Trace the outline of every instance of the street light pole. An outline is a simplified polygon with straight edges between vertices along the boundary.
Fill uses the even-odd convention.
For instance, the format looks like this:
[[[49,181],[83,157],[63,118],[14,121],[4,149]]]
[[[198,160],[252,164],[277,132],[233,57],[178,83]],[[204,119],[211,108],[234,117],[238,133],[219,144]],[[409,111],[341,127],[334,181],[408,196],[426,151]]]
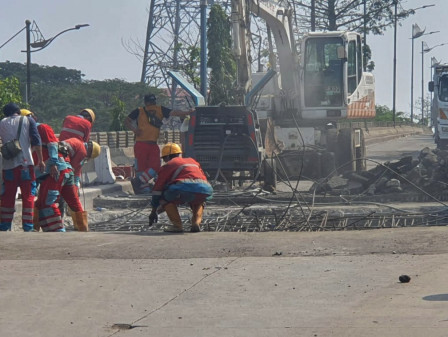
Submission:
[[[30,29],[31,24],[30,20],[26,20],[26,53],[27,57],[26,70],[27,79],[26,80],[26,93],[25,100],[28,105],[31,97],[31,73],[30,69],[31,65],[31,52],[39,51],[45,48],[51,44],[57,37],[66,32],[73,30],[78,30],[81,28],[89,26],[89,24],[81,24],[71,28],[62,31],[48,40],[44,39],[37,42],[31,43],[30,39],[31,27]],[[30,47],[39,48],[32,51]]]
[[[413,24],[412,27],[412,36],[411,38],[412,42],[411,63],[411,123],[413,123],[413,121],[414,113],[413,115],[414,99],[413,95],[414,89],[414,40],[424,35],[428,35],[440,32],[438,31],[434,31],[427,33],[425,33],[425,28],[422,32],[417,24]]]
[[[396,57],[397,37],[397,12],[398,0],[394,0],[394,48],[393,69],[393,124],[395,128],[396,105]]]
[[[27,60],[26,67],[26,77],[27,75],[26,85],[25,100],[27,104],[29,103],[29,99],[31,96],[31,79],[30,70],[31,60],[30,39],[30,28],[31,22],[28,20],[25,21],[26,25],[26,56]]]
[[[421,109],[422,121],[422,125],[424,125],[424,55],[425,51],[424,47],[424,43],[422,40],[422,67],[421,86]]]

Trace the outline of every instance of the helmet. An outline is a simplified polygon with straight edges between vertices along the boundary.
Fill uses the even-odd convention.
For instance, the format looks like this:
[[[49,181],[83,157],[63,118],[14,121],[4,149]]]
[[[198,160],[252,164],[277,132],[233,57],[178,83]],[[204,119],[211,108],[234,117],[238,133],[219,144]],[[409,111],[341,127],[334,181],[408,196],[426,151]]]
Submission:
[[[99,156],[101,149],[100,145],[96,142],[92,141],[89,142],[92,149],[91,153],[90,158],[93,159]]]
[[[20,109],[18,105],[14,103],[11,102],[11,103],[6,104],[3,109],[3,112],[5,116],[10,116],[17,112],[20,112]]]
[[[153,94],[148,94],[144,96],[144,102],[147,103],[152,102],[156,102],[156,96]]]
[[[20,109],[20,112],[21,116],[28,116],[33,114],[30,110],[26,109]]]
[[[181,147],[178,144],[174,143],[166,143],[162,149],[161,157],[170,156],[168,155],[174,154],[178,154],[182,153]]]
[[[86,111],[91,118],[93,124],[95,121],[95,114],[93,110],[88,108],[81,110],[81,114]]]

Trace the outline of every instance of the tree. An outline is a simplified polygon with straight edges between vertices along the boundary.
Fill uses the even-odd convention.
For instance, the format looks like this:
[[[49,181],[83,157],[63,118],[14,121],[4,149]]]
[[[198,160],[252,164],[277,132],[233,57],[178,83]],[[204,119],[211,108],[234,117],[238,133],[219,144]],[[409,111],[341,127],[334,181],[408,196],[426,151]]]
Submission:
[[[222,7],[216,3],[211,8],[207,24],[208,56],[208,65],[211,69],[210,78],[210,104],[215,105],[222,103],[235,104],[235,98],[232,92],[236,77],[236,63],[232,55],[231,46],[230,21]]]
[[[200,64],[200,50],[201,49],[196,46],[191,46],[187,48],[187,51],[189,56],[188,61],[183,70],[185,73],[187,77],[197,90],[200,86],[200,79],[198,71]]]
[[[31,80],[33,96],[28,107],[37,114],[40,121],[50,124],[57,134],[61,131],[63,118],[70,114],[78,114],[82,108],[91,108],[95,111],[97,118],[93,127],[93,131],[108,131],[114,118],[115,109],[117,105],[116,98],[123,103],[122,110],[131,109],[142,104],[144,95],[151,92],[159,95],[161,91],[150,87],[142,83],[130,83],[117,79],[101,81],[83,81],[81,71],[59,67],[50,67],[33,64],[33,69]],[[1,100],[19,102],[21,107],[26,107],[22,102],[25,93],[25,87],[20,80],[22,78],[26,83],[26,68],[23,64],[6,62],[0,64],[0,88],[0,92]]]
[[[113,101],[115,106],[112,110],[111,114],[112,116],[112,121],[109,128],[109,131],[121,131],[125,130],[124,123],[124,119],[126,118],[125,109],[125,103],[116,97],[113,97]]]
[[[364,0],[291,0],[296,10],[296,21],[299,29],[306,31],[311,30],[311,18],[315,16],[315,26],[316,30],[330,31],[341,30],[347,30],[356,31],[360,33],[364,33],[364,22],[366,25],[366,33],[383,34],[385,30],[393,24],[394,20],[394,7],[395,1],[398,1],[399,9],[397,13],[397,20],[402,20],[410,15],[414,14],[414,10],[406,10],[401,7],[400,0],[365,0],[366,8],[366,15],[364,16]]]
[[[376,105],[376,116],[374,120],[377,121],[393,121],[393,112],[391,109],[384,105]],[[403,122],[408,121],[410,120],[405,116],[404,112],[396,112],[395,116],[395,120],[399,122]]]
[[[26,106],[23,104],[19,87],[19,80],[15,77],[11,76],[2,80],[1,78],[0,81],[0,117],[3,118],[3,107],[7,104],[11,102],[17,103],[21,108]]]

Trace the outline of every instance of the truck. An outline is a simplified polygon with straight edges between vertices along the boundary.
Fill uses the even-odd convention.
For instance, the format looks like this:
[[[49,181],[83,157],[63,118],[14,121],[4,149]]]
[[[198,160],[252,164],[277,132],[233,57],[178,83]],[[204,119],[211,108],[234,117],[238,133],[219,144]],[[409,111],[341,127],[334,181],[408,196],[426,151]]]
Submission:
[[[434,66],[433,79],[429,82],[428,87],[429,91],[433,93],[433,98],[431,104],[431,123],[434,129],[434,140],[438,148],[443,149],[448,149],[448,64],[438,64]]]
[[[275,185],[276,179],[307,178],[314,179],[327,176],[333,172],[365,171],[365,148],[363,132],[361,128],[340,127],[338,122],[356,119],[374,118],[375,112],[374,75],[363,70],[363,61],[361,37],[358,33],[346,31],[322,32],[310,32],[304,35],[300,42],[300,53],[293,34],[292,11],[285,1],[261,0],[232,0],[232,28],[233,48],[238,70],[237,92],[241,93],[242,106],[197,107],[191,119],[186,138],[186,155],[197,158],[204,169],[216,178],[220,176],[229,181],[247,179],[263,179],[266,185]],[[273,36],[273,42],[269,46],[271,68],[265,73],[252,74],[250,46],[250,13],[262,19],[266,24],[269,37]]]

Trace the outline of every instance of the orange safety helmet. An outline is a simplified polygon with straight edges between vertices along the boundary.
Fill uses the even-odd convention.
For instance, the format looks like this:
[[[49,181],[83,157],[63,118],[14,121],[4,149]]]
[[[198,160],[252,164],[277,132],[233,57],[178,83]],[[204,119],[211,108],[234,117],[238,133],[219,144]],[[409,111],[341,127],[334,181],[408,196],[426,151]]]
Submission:
[[[174,143],[166,143],[162,149],[161,156],[162,157],[168,156],[174,154],[181,154],[182,152],[181,148],[178,144]]]
[[[81,110],[81,115],[83,112],[87,112],[90,116],[93,124],[95,121],[95,114],[93,110],[88,108],[84,109]]]

